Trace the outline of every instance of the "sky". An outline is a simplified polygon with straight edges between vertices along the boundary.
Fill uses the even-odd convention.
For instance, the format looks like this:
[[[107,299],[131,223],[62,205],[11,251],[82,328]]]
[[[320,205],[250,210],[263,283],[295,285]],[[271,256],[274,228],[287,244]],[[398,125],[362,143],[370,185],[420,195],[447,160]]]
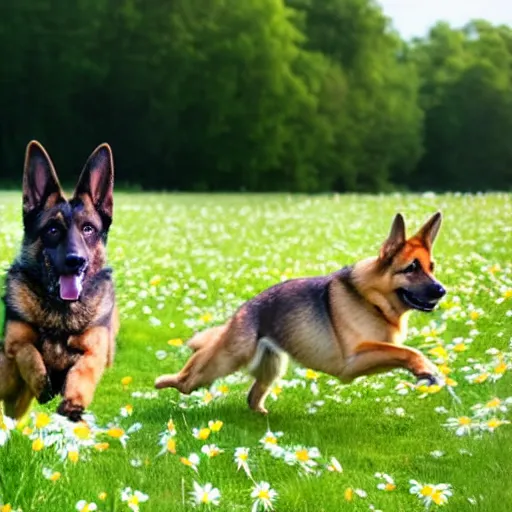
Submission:
[[[457,27],[466,24],[470,19],[479,18],[486,19],[496,24],[507,24],[512,26],[512,0],[377,0],[381,5],[386,15],[392,19],[394,27],[401,33],[402,37],[408,39],[415,36],[424,36],[432,25],[439,20],[448,21],[452,25]]]

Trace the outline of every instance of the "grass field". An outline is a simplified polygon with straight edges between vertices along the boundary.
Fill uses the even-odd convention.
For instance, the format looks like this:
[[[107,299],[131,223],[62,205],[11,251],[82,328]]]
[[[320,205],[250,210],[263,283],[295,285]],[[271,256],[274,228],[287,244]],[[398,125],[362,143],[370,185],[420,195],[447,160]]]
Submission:
[[[26,424],[9,431],[9,421],[0,426],[0,504],[27,511],[62,511],[83,510],[103,510],[179,511],[191,508],[193,481],[203,486],[209,482],[220,491],[219,505],[198,504],[201,509],[252,510],[254,482],[266,481],[278,493],[273,506],[280,511],[332,511],[345,510],[420,511],[443,500],[437,490],[425,486],[419,496],[410,492],[412,479],[425,485],[450,484],[453,495],[448,497],[446,510],[511,511],[512,503],[512,411],[512,195],[389,196],[377,197],[345,196],[324,197],[228,195],[118,195],[109,245],[109,259],[114,268],[122,320],[115,365],[103,378],[90,411],[89,426],[73,429],[53,415],[59,401],[35,407]],[[249,380],[242,372],[186,399],[173,390],[153,391],[154,377],[179,369],[190,351],[181,344],[197,329],[223,322],[245,299],[283,279],[328,273],[358,259],[376,254],[396,211],[403,211],[412,231],[439,207],[446,216],[435,250],[437,275],[450,291],[438,310],[430,314],[412,313],[409,342],[440,364],[461,404],[444,388],[417,388],[411,375],[401,371],[360,379],[350,385],[340,385],[334,379],[292,366],[268,402],[270,416],[260,417],[245,406]],[[16,254],[21,236],[20,193],[0,193],[0,265],[4,270]],[[234,461],[235,449],[249,448],[247,463],[251,477]],[[148,495],[122,500],[121,493],[126,487]],[[210,458],[201,447],[214,444],[223,452]],[[274,433],[283,452],[271,449],[267,431]],[[197,471],[185,463],[193,452],[199,456]],[[220,419],[210,431],[204,429],[197,440],[192,432]],[[332,456],[342,465],[343,472],[334,471]],[[376,477],[375,473],[387,473],[395,483]],[[383,491],[376,486],[389,483]]]

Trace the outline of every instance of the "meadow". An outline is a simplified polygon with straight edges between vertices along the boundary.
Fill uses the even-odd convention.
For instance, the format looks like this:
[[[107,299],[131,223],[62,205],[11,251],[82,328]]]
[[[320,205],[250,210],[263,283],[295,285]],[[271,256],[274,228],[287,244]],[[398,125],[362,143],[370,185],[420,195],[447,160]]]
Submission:
[[[29,417],[15,426],[6,417],[0,424],[0,511],[177,511],[197,509],[305,511],[371,510],[415,512],[442,506],[447,510],[512,511],[512,323],[512,194],[347,196],[117,194],[115,198],[115,219],[109,239],[109,260],[114,269],[122,323],[114,367],[105,374],[84,424],[69,424],[55,414],[58,398],[45,406],[35,405]],[[328,376],[292,365],[267,402],[270,413],[266,418],[251,412],[245,402],[250,379],[242,371],[186,398],[174,390],[153,390],[154,377],[179,369],[190,353],[183,342],[198,329],[221,323],[245,300],[274,283],[295,277],[325,274],[364,257],[376,255],[396,211],[404,212],[410,234],[438,208],[444,212],[444,222],[435,247],[436,275],[449,291],[433,314],[412,313],[408,342],[429,356],[446,376],[446,386],[418,386],[412,376],[402,370],[359,379],[347,386]],[[17,253],[22,234],[20,193],[0,192],[0,267],[5,270]]]

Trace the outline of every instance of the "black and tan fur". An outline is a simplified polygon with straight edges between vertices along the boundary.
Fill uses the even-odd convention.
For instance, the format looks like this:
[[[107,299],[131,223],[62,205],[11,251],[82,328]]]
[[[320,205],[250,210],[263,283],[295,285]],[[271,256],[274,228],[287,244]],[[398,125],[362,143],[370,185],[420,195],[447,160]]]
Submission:
[[[88,158],[71,200],[66,200],[49,156],[40,144],[34,141],[27,146],[23,183],[23,210],[24,236],[20,255],[7,272],[5,297],[5,320],[3,330],[3,348],[0,354],[0,398],[4,403],[5,414],[18,419],[25,413],[34,397],[41,403],[45,403],[58,393],[64,395],[57,412],[75,421],[79,420],[83,411],[91,403],[95,389],[105,369],[113,360],[118,321],[111,270],[106,267],[105,247],[113,213],[113,163],[111,149],[107,144],[100,145]],[[81,290],[76,300],[63,300],[59,286],[63,275],[79,279]]]
[[[255,378],[248,399],[250,408],[266,414],[264,403],[273,382],[286,372],[288,355],[304,366],[333,375],[346,382],[359,376],[401,367],[409,370],[417,377],[435,382],[437,371],[435,366],[417,350],[402,345],[406,337],[408,315],[412,308],[430,312],[446,292],[433,276],[434,265],[431,259],[431,249],[441,223],[441,213],[436,213],[415,236],[406,240],[404,218],[399,214],[395,217],[388,239],[384,242],[378,257],[367,259],[327,276],[291,280],[271,287],[243,305],[226,324],[209,329],[194,336],[188,344],[195,352],[178,374],[160,376],[154,383],[157,388],[173,387],[184,393],[189,393],[245,366]]]

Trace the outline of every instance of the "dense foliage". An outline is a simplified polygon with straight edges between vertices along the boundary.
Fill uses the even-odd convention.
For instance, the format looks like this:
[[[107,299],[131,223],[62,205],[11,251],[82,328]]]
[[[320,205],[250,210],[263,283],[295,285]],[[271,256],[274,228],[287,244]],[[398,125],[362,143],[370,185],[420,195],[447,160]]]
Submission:
[[[115,149],[118,182],[157,189],[202,190],[379,191],[394,188],[471,190],[511,188],[512,176],[512,28],[476,21],[459,31],[438,23],[425,39],[402,42],[374,0],[175,0],[168,2],[133,0],[2,0],[0,12],[0,180],[19,184],[24,148],[29,139],[38,138],[51,152],[63,181],[73,181],[81,163],[98,142],[108,141]]]

